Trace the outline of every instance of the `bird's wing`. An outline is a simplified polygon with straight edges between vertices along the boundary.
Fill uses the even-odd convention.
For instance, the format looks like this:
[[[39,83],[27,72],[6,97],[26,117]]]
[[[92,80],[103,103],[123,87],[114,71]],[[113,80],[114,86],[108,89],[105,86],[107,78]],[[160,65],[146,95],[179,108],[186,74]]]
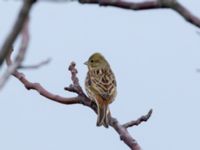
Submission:
[[[97,77],[91,77],[92,88],[96,91],[98,95],[99,95],[105,100],[109,99],[115,95],[116,89],[116,81],[113,73],[111,71],[110,73],[104,74],[102,74]]]

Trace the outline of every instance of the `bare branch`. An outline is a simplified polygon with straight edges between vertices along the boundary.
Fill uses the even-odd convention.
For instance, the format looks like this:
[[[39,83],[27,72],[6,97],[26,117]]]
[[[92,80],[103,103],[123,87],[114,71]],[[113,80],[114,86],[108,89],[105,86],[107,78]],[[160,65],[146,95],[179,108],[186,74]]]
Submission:
[[[76,68],[75,69],[76,63],[75,62],[71,62],[70,67],[69,65],[68,69],[71,73],[71,80],[73,81],[73,85],[76,86],[81,86],[79,84],[79,80],[77,76],[76,75],[78,72]]]
[[[19,63],[16,67],[11,73],[24,85],[26,89],[30,90],[34,90],[38,92],[39,94],[48,99],[56,102],[68,105],[71,104],[82,104],[89,107],[97,113],[97,108],[95,103],[89,99],[83,91],[80,85],[79,84],[79,80],[77,76],[78,71],[75,67],[76,65],[73,61],[69,67],[69,71],[71,72],[71,79],[73,83],[68,87],[65,87],[65,90],[76,93],[78,95],[75,97],[67,98],[52,93],[47,90],[41,85],[38,83],[33,83],[28,80],[24,75],[16,70],[21,63]],[[132,121],[123,125],[120,124],[117,119],[111,116],[109,116],[109,125],[112,126],[119,135],[121,140],[130,147],[131,150],[141,150],[140,146],[139,145],[136,141],[129,133],[127,129],[128,127],[132,127],[134,125],[139,125],[141,122],[146,121],[150,118],[152,111],[151,109],[148,114],[139,118],[138,120],[134,121]],[[134,4],[129,2],[113,1],[112,2],[105,0],[101,1],[95,0],[80,0],[81,3],[97,3],[103,6],[113,6],[128,9],[138,10],[147,9],[161,8],[160,2],[159,4],[159,8],[157,2],[134,3],[138,5],[132,5]],[[19,31],[17,32],[13,30],[14,33],[11,34],[4,44],[3,49],[2,47],[2,52],[0,55],[1,56],[2,54],[2,60],[0,56],[0,66],[1,65],[5,56],[7,55],[7,61],[8,67],[13,66],[14,66],[16,61],[13,64],[11,58],[8,48],[9,49],[20,31],[20,24],[17,24],[18,29]],[[20,23],[23,25],[23,23],[31,7],[29,4],[26,10],[24,15],[22,10],[22,14],[25,16],[23,21],[23,18]],[[16,59],[23,60],[24,55],[23,54],[16,58]],[[22,44],[24,49],[25,49],[26,49],[27,45]],[[31,68],[36,68],[42,64],[37,65]],[[33,0],[29,0],[27,1],[32,3],[35,1]],[[27,41],[24,43],[28,43]],[[25,54],[25,50],[23,51]],[[163,5],[162,8],[164,8]]]
[[[5,41],[0,51],[0,68],[2,64],[12,47],[12,46],[18,35],[21,31],[23,27],[25,20],[27,20],[28,15],[33,4],[36,0],[24,0],[24,2],[21,9],[20,10],[20,11],[17,18],[16,19],[15,23],[11,31]]]
[[[173,9],[175,11],[181,15],[186,21],[194,25],[199,28],[200,28],[200,18],[199,18],[191,13],[189,10],[180,3],[177,1],[176,0],[174,4],[173,2],[170,6],[169,4],[169,8]]]
[[[101,6],[110,6],[115,7],[132,10],[138,11],[141,10],[158,9],[162,9],[164,8],[171,9],[175,11],[181,15],[185,20],[199,28],[200,28],[200,19],[196,16],[194,15],[186,8],[180,3],[176,0],[159,0],[153,1],[135,2],[130,2],[119,0],[83,0],[79,0],[80,3],[85,4],[98,4]]]
[[[97,113],[97,108],[95,103],[89,99],[83,91],[79,83],[79,80],[77,76],[78,71],[77,70],[75,67],[77,65],[73,62],[72,62],[69,67],[69,71],[71,72],[71,78],[73,83],[68,87],[65,88],[65,90],[67,90],[71,92],[75,92],[78,96],[70,98],[66,98],[52,93],[46,90],[43,86],[38,83],[33,83],[29,81],[28,80],[23,74],[17,71],[14,72],[13,75],[14,76],[24,85],[26,89],[30,90],[34,90],[38,92],[41,95],[46,98],[56,102],[69,105],[70,104],[81,104],[90,108],[96,113]],[[122,125],[118,122],[116,118],[114,118],[111,116],[109,116],[109,125],[113,127],[119,135],[121,140],[130,147],[131,150],[141,150],[141,149],[139,145],[133,137],[132,139],[132,137],[127,130],[127,128],[133,126],[134,123],[128,123],[128,125]],[[140,122],[138,124],[143,121],[147,121],[150,118],[152,111],[151,109],[150,112],[149,111],[148,115],[140,117],[138,122]],[[12,64],[11,58],[10,54],[7,58],[7,61],[10,63],[8,64]]]
[[[17,68],[21,69],[37,69],[43,66],[48,64],[49,62],[50,64],[51,59],[49,58],[45,60],[38,63],[39,64],[29,65],[22,65]]]
[[[153,111],[151,108],[148,113],[144,116],[142,116],[136,120],[134,120],[124,124],[123,127],[128,128],[134,126],[138,126],[140,123],[148,121],[148,120],[151,116]]]
[[[73,85],[72,83],[69,87],[65,87],[64,89],[71,92],[77,93],[79,95],[86,97],[86,96],[83,91],[79,83],[79,80],[77,76],[76,76],[78,72],[76,68],[74,67],[76,66],[75,62],[71,62],[70,67],[69,65],[68,69],[71,73],[71,79],[73,83]]]
[[[199,18],[191,13],[191,12],[180,3],[176,0],[155,0],[139,2],[133,2],[122,0],[40,0],[40,1],[59,2],[63,2],[78,1],[82,4],[97,4],[101,6],[108,6],[115,7],[119,8],[132,10],[137,11],[141,10],[160,9],[171,9],[175,11],[180,15],[188,22],[194,25],[199,28],[200,28],[200,18]]]
[[[156,1],[152,1],[136,2],[131,2],[119,0],[114,1],[110,0],[98,0],[100,1],[96,0],[79,0],[80,3],[85,4],[99,4],[101,6],[109,6],[121,8],[125,9],[136,10],[140,10],[155,9],[160,8],[160,3],[159,3]]]
[[[22,39],[19,51],[15,59],[14,63],[11,64],[11,62],[10,58],[6,60],[8,67],[8,68],[0,79],[0,89],[2,88],[5,83],[8,79],[11,74],[16,71],[16,70],[21,64],[24,59],[29,42],[29,32],[28,28],[29,20],[28,17],[24,25],[21,33],[22,37]],[[12,53],[12,50],[9,52]]]

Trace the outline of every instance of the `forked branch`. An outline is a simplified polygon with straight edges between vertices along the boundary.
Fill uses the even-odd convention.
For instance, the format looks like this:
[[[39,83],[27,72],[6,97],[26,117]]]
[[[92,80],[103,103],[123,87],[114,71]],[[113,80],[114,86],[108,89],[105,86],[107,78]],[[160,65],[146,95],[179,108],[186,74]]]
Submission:
[[[97,108],[95,103],[88,98],[81,87],[79,83],[79,78],[78,80],[77,74],[78,72],[76,68],[76,63],[72,62],[69,67],[69,71],[71,72],[71,77],[72,83],[69,87],[65,87],[65,90],[76,93],[77,95],[78,96],[69,98],[60,96],[52,93],[45,89],[41,84],[37,83],[33,83],[28,80],[25,76],[25,75],[18,71],[13,72],[13,76],[14,76],[24,85],[26,89],[30,90],[34,90],[44,97],[45,97],[50,100],[52,100],[56,102],[68,105],[73,104],[81,104],[90,108],[96,113],[97,112]],[[132,127],[133,126],[138,125],[143,122],[148,120],[152,114],[152,110],[150,110],[148,114],[145,115],[134,121],[129,122],[124,124],[120,124],[118,120],[115,118],[111,116],[109,116],[109,125],[112,126],[119,135],[121,140],[130,147],[131,150],[141,150],[140,146],[139,145],[135,139],[131,136],[127,129],[128,127]],[[12,65],[12,62],[10,56],[10,54],[8,58],[7,56],[7,61],[9,60]]]

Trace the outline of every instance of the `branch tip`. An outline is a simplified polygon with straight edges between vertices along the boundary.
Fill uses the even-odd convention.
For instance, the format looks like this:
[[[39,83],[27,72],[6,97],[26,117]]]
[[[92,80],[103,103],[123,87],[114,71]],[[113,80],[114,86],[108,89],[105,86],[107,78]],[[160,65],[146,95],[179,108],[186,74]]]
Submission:
[[[69,71],[71,71],[75,69],[76,63],[73,61],[72,61],[68,68]]]
[[[153,109],[150,109],[148,113],[146,115],[142,116],[136,120],[134,120],[124,124],[123,126],[124,128],[128,128],[133,126],[137,126],[143,122],[149,121],[148,120],[151,116],[153,112]]]

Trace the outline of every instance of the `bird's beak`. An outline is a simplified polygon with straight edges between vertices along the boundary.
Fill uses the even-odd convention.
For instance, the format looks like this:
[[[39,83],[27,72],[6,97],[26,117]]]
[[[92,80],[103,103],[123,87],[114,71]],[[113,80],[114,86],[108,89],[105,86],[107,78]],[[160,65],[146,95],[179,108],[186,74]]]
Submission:
[[[88,61],[87,61],[83,63],[86,65],[88,65]]]

